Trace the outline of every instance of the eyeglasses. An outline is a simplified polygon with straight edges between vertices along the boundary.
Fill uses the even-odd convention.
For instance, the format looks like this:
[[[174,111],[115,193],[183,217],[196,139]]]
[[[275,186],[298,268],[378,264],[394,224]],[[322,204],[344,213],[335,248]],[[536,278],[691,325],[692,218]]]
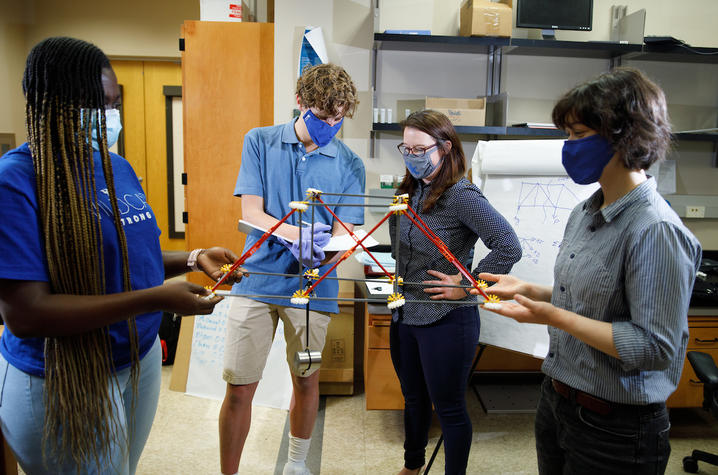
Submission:
[[[402,143],[397,146],[397,148],[402,155],[411,155],[417,158],[420,158],[425,156],[427,152],[438,146],[438,143],[434,143],[433,145],[429,146],[418,145],[413,147],[410,147],[403,143]]]

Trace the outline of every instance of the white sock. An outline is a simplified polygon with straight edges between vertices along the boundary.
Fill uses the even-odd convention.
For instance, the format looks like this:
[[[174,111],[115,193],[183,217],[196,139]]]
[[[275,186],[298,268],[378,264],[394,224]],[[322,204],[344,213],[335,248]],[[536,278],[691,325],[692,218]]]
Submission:
[[[292,436],[290,432],[289,437],[288,462],[304,464],[308,453],[311,441],[311,437],[308,439],[304,439]]]

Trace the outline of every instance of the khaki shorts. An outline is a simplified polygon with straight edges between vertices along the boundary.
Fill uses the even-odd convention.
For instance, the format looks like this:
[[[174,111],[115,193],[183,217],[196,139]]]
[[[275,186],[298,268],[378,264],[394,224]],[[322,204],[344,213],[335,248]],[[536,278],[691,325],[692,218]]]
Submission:
[[[268,356],[279,319],[283,321],[287,352],[287,361],[293,374],[303,377],[307,377],[314,373],[321,365],[313,365],[305,372],[293,369],[295,353],[306,349],[306,310],[265,303],[242,297],[231,297],[227,320],[227,328],[225,344],[223,379],[233,385],[243,385],[260,381]],[[309,346],[311,351],[323,351],[328,326],[330,319],[328,313],[310,311],[310,336]]]

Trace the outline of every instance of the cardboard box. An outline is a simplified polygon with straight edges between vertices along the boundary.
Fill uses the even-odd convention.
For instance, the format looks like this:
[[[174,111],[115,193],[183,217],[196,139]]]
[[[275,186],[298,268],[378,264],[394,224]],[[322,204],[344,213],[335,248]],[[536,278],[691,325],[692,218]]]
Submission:
[[[250,12],[246,2],[242,0],[200,0],[200,21],[216,21],[235,22],[250,21]]]
[[[405,120],[409,114],[418,111],[426,109],[426,99],[408,99],[406,100],[397,100],[397,110],[396,117],[398,122]]]
[[[427,97],[425,101],[426,109],[434,109],[447,115],[454,126],[484,126],[486,114],[486,102],[485,98],[472,99],[458,98],[449,98]]]
[[[460,9],[460,36],[489,36],[510,37],[512,30],[512,0],[500,0],[500,2],[493,2],[489,0],[466,0],[462,5]]]
[[[354,390],[354,305],[340,302],[339,314],[332,314],[328,328],[324,349],[322,353],[321,367],[319,377],[320,395],[352,395]],[[340,291],[340,296],[353,296],[353,294],[343,295]]]
[[[471,99],[465,98],[451,98],[427,97],[423,99],[401,100],[397,101],[398,118],[403,121],[407,116],[406,111],[414,112],[426,109],[431,109],[439,111],[448,116],[454,126],[484,126],[486,122],[486,98]]]

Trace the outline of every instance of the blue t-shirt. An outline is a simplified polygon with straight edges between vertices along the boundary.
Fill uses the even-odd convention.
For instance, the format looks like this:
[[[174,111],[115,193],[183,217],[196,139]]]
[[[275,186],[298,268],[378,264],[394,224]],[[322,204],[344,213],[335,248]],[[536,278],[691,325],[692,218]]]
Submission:
[[[0,255],[4,256],[0,264],[0,279],[50,282],[37,201],[36,182],[30,150],[26,143],[0,157]],[[132,290],[136,290],[161,285],[164,279],[164,269],[159,240],[160,230],[135,173],[129,163],[121,156],[111,155],[118,206],[127,243]],[[95,176],[102,226],[106,294],[123,292],[122,260],[99,152],[94,153]],[[0,342],[0,352],[9,363],[28,374],[44,377],[44,338],[17,338],[6,327]],[[130,363],[128,325],[124,320],[109,326],[114,365],[116,370],[128,367]],[[141,357],[149,350],[156,338],[161,320],[161,311],[136,316]]]
[[[297,137],[294,128],[295,119],[286,124],[252,129],[245,135],[240,169],[234,193],[236,197],[244,194],[264,197],[264,212],[280,220],[290,211],[289,202],[306,200],[306,190],[311,187],[327,193],[364,194],[365,172],[361,159],[336,137],[328,144],[308,153]],[[300,264],[287,248],[274,237],[270,237],[261,246],[243,265],[248,271],[298,274]],[[298,278],[252,275],[233,285],[233,293],[260,295],[274,295],[291,296],[299,287]],[[364,208],[353,206],[329,206],[343,222],[359,225],[363,224]],[[316,296],[336,299],[338,292],[338,281],[325,279],[316,287]],[[334,300],[312,300],[309,308],[313,310],[338,313],[338,303]],[[363,204],[365,199],[358,197],[321,196],[325,203]],[[315,206],[315,222],[333,225],[334,217],[322,206]],[[300,219],[311,222],[311,206],[302,217],[297,210],[287,221],[289,225],[301,226]],[[256,300],[279,305],[304,308],[290,303],[289,299],[256,298]],[[263,234],[257,231],[247,235],[244,251],[248,250]],[[320,276],[332,266],[326,265],[319,268]],[[334,270],[330,276],[337,276]]]

